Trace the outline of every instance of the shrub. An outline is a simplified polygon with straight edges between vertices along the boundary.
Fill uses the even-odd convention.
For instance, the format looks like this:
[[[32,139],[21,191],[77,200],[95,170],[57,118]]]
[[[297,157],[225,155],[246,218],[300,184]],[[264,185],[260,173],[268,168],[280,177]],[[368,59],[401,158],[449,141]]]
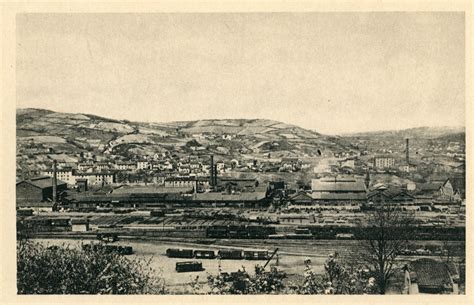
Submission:
[[[283,278],[282,274],[278,272],[276,268],[271,268],[270,272],[265,272],[261,266],[257,265],[255,267],[255,275],[253,276],[246,272],[244,268],[242,272],[231,281],[227,282],[221,275],[216,276],[208,275],[208,283],[211,290],[210,294],[275,294],[284,292],[285,286],[283,283]]]
[[[155,271],[146,265],[149,263],[138,259],[130,259],[115,253],[107,253],[103,251],[91,251],[63,246],[59,247],[47,247],[31,241],[18,243],[17,250],[17,286],[18,294],[161,294],[165,292],[163,279],[156,277]]]

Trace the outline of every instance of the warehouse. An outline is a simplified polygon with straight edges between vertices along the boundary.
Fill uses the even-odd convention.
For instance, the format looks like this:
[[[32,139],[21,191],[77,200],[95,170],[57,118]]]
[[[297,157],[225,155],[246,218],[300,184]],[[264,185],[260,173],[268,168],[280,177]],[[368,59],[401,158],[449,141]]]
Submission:
[[[315,203],[318,204],[321,209],[333,209],[338,210],[343,209],[358,210],[362,204],[367,202],[367,191],[363,180],[350,177],[338,177],[334,178],[330,178],[312,179],[312,198]]]
[[[257,207],[268,206],[270,199],[266,196],[266,192],[249,192],[228,194],[228,193],[213,192],[203,193],[193,193],[192,188],[164,188],[130,187],[123,187],[110,193],[97,195],[93,193],[88,192],[76,193],[71,191],[64,201],[72,208],[94,208],[98,206],[115,207],[146,208],[151,208],[164,205],[169,206],[183,206],[187,207],[212,206]]]
[[[16,198],[17,208],[44,208],[48,209],[53,208],[53,179],[50,177],[39,177],[26,180],[20,181],[16,183]],[[67,183],[59,180],[57,182],[57,189],[58,199],[62,195],[67,188]]]

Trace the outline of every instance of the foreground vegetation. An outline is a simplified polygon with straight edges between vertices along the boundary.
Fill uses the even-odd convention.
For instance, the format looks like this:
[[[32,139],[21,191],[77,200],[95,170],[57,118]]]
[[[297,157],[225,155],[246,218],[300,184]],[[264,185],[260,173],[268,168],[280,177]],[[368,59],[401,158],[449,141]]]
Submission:
[[[17,286],[18,294],[162,294],[166,292],[164,282],[157,274],[155,270],[148,267],[148,262],[136,258],[132,259],[113,253],[108,253],[104,251],[86,251],[78,248],[60,247],[47,247],[31,241],[18,243],[17,250]]]

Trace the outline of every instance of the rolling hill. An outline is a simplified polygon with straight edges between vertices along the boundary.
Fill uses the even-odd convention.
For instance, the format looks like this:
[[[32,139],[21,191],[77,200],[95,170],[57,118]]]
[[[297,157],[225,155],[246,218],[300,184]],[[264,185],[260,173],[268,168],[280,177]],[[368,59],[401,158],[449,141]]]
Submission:
[[[71,153],[85,151],[93,151],[97,154],[106,154],[127,156],[134,155],[151,155],[158,152],[168,151],[179,154],[188,154],[194,151],[203,154],[215,154],[231,158],[244,155],[249,155],[256,157],[270,155],[277,158],[301,156],[306,157],[319,156],[323,154],[331,155],[336,151],[343,151],[352,149],[350,143],[338,137],[329,137],[297,126],[275,121],[263,119],[233,119],[188,121],[184,122],[156,123],[134,122],[110,119],[89,114],[63,113],[42,109],[18,109],[16,119],[17,144],[19,150],[26,147],[33,147],[37,146],[51,148],[56,152]]]

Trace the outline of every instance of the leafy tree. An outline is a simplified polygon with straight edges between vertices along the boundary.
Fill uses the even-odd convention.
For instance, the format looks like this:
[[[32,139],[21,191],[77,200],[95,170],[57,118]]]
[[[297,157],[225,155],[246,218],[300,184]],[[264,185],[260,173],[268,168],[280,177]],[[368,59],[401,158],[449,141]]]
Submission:
[[[155,275],[154,270],[148,267],[149,263],[136,259],[130,259],[115,253],[108,253],[104,250],[94,251],[65,247],[47,247],[31,241],[18,242],[17,249],[17,288],[19,294],[161,294],[165,292],[163,280]]]

